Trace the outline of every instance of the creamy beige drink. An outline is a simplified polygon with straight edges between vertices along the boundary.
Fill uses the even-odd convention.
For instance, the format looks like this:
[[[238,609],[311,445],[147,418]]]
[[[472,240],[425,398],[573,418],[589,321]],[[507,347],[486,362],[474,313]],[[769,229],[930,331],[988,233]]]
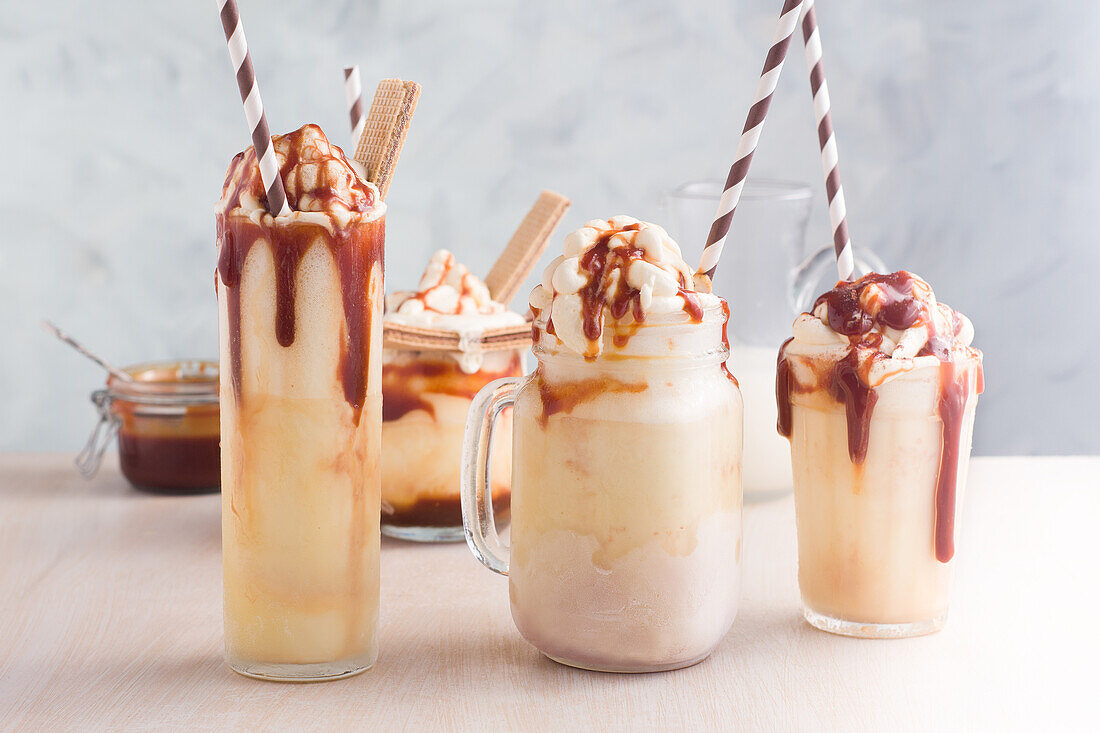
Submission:
[[[842,283],[816,301],[815,309],[795,320],[794,335],[781,350],[777,382],[780,432],[790,438],[798,526],[799,578],[806,618],[818,628],[848,635],[886,637],[915,635],[938,630],[945,623],[953,569],[956,512],[965,484],[977,394],[982,391],[982,354],[970,346],[974,331],[969,319],[938,302],[927,283],[906,271],[886,275],[870,274],[853,283]]]
[[[385,206],[374,186],[361,178],[339,148],[331,145],[318,127],[311,125],[273,140],[292,214],[273,218],[265,209],[264,192],[252,148],[233,159],[217,209],[219,257],[217,283],[220,317],[224,612],[227,661],[238,672],[264,678],[303,680],[349,675],[371,667],[377,655],[379,534],[380,354]]]
[[[471,400],[481,388],[495,379],[523,375],[522,348],[495,349],[482,343],[481,336],[494,329],[525,326],[525,318],[492,299],[484,283],[443,249],[433,255],[416,291],[391,293],[388,297],[384,323],[458,334],[458,348],[385,348],[382,377],[383,405],[382,444],[382,533],[416,541],[455,541],[463,539],[459,494],[459,473],[463,432]],[[508,517],[511,467],[511,418],[506,414],[499,425],[494,442],[491,492],[498,522]]]
[[[524,637],[549,657],[569,665],[599,670],[640,672],[680,668],[704,659],[725,635],[737,611],[741,532],[741,402],[736,384],[724,367],[728,352],[722,332],[729,313],[705,280],[697,286],[676,245],[660,227],[627,217],[592,221],[565,239],[564,254],[552,262],[529,301],[535,314],[537,370],[514,390],[511,559],[507,564],[513,620]],[[467,515],[467,529],[477,529],[479,518]],[[467,437],[477,430],[475,404]],[[485,549],[474,537],[476,555]]]

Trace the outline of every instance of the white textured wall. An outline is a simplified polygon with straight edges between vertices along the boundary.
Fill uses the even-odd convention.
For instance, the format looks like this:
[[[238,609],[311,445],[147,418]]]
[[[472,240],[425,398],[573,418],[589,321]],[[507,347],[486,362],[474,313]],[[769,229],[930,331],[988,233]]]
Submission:
[[[1100,452],[1097,328],[1081,326],[1094,316],[1092,285],[1100,274],[1095,215],[1100,186],[1096,133],[1100,128],[1100,6],[1090,3],[996,0],[885,3],[878,0],[819,0],[854,242],[930,279],[941,299],[971,315],[987,358],[987,393],[980,408],[975,447],[982,453]],[[342,143],[345,132],[340,66],[358,61],[367,86],[384,75],[420,80],[425,91],[390,198],[388,276],[391,285],[411,284],[431,249],[448,245],[483,272],[538,189],[553,187],[575,200],[564,230],[588,218],[625,212],[654,217],[660,192],[685,179],[724,176],[771,32],[778,0],[672,3],[656,0],[606,2],[240,1],[273,130],[281,132],[315,120]],[[229,158],[249,142],[213,1],[6,2],[0,17],[0,114],[6,172],[0,176],[0,448],[76,450],[95,419],[87,398],[101,374],[38,330],[37,319],[47,315],[119,362],[216,353],[212,208]],[[807,82],[799,50],[782,81],[753,173],[809,181],[821,189]],[[810,236],[827,237],[824,207],[816,205]]]

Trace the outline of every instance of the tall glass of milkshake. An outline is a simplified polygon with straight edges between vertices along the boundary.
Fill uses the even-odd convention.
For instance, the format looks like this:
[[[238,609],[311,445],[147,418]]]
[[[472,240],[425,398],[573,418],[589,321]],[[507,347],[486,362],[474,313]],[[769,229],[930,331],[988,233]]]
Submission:
[[[970,346],[974,329],[968,318],[937,301],[929,285],[914,274],[902,271],[887,275],[871,273],[853,282],[842,282],[818,299],[812,311],[796,318],[793,335],[780,350],[777,374],[778,428],[790,441],[795,490],[799,560],[799,580],[805,616],[812,625],[830,632],[863,637],[902,637],[934,632],[945,624],[953,569],[957,511],[966,479],[977,395],[983,391],[982,354]]]
[[[530,343],[530,329],[523,316],[493,300],[486,285],[444,249],[433,254],[416,290],[388,294],[385,331],[392,334],[395,326],[409,326],[428,334],[456,336],[457,344],[446,348],[430,347],[430,338],[420,347],[401,346],[386,336],[382,372],[383,413],[382,434],[382,533],[402,539],[427,542],[460,541],[464,539],[459,499],[459,473],[463,432],[471,401],[481,388],[496,379],[523,375],[523,355]],[[498,523],[508,520],[511,465],[510,415],[501,418],[494,444],[492,499]],[[508,328],[522,333],[503,349],[482,340],[486,334]]]
[[[723,334],[729,311],[703,278],[696,283],[677,246],[659,226],[622,216],[592,221],[564,239],[564,253],[552,262],[529,300],[534,313],[536,371],[524,380],[501,380],[486,387],[471,406],[464,450],[462,501],[467,536],[474,554],[491,569],[509,575],[512,616],[521,634],[548,657],[567,665],[603,671],[642,672],[675,669],[693,664],[708,656],[728,630],[737,611],[741,541],[741,398],[734,380],[724,366],[729,353]],[[514,402],[511,548],[502,548],[493,526],[489,494],[493,419]]]
[[[373,184],[362,179],[342,152],[313,124],[273,140],[292,214],[274,217],[268,211],[253,149],[233,158],[216,212],[219,253],[217,283],[220,322],[224,612],[226,658],[233,670],[266,679],[309,680],[347,676],[370,668],[377,656],[380,484],[381,361],[380,356],[385,206]]]

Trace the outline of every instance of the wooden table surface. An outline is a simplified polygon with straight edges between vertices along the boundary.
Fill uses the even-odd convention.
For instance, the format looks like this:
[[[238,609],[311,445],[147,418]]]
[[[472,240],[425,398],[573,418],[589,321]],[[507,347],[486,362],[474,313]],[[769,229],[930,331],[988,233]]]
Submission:
[[[79,480],[67,455],[0,455],[0,724],[11,730],[378,729],[730,729],[1033,729],[1096,728],[1095,700],[1100,641],[1097,621],[1100,548],[1100,458],[975,459],[964,511],[952,614],[944,632],[910,640],[855,640],[817,632],[800,619],[792,498],[745,507],[743,606],[732,630],[710,659],[692,668],[669,673],[631,676],[577,671],[546,660],[520,638],[509,617],[506,580],[478,566],[464,545],[423,546],[392,541],[382,543],[381,655],[374,669],[348,680],[306,685],[259,682],[233,674],[222,662],[218,496],[158,497],[134,492],[110,463],[92,483]]]

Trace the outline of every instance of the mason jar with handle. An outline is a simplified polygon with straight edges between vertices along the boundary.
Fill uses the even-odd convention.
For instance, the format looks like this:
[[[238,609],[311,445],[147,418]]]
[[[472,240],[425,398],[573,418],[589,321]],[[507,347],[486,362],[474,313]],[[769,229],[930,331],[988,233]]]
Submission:
[[[603,335],[606,343],[622,344],[589,359],[565,347],[553,334],[545,313],[536,318],[534,348],[538,368],[527,377],[499,379],[486,386],[472,402],[464,440],[461,500],[466,537],[475,556],[491,570],[509,577],[512,616],[520,633],[546,656],[563,664],[600,671],[647,672],[687,667],[707,657],[727,633],[738,608],[741,543],[741,399],[736,382],[725,367],[728,352],[723,333],[729,311],[717,297],[697,321],[684,312],[659,315]],[[494,421],[508,406],[513,406],[512,523],[509,547],[504,547],[496,531],[490,492]]]

